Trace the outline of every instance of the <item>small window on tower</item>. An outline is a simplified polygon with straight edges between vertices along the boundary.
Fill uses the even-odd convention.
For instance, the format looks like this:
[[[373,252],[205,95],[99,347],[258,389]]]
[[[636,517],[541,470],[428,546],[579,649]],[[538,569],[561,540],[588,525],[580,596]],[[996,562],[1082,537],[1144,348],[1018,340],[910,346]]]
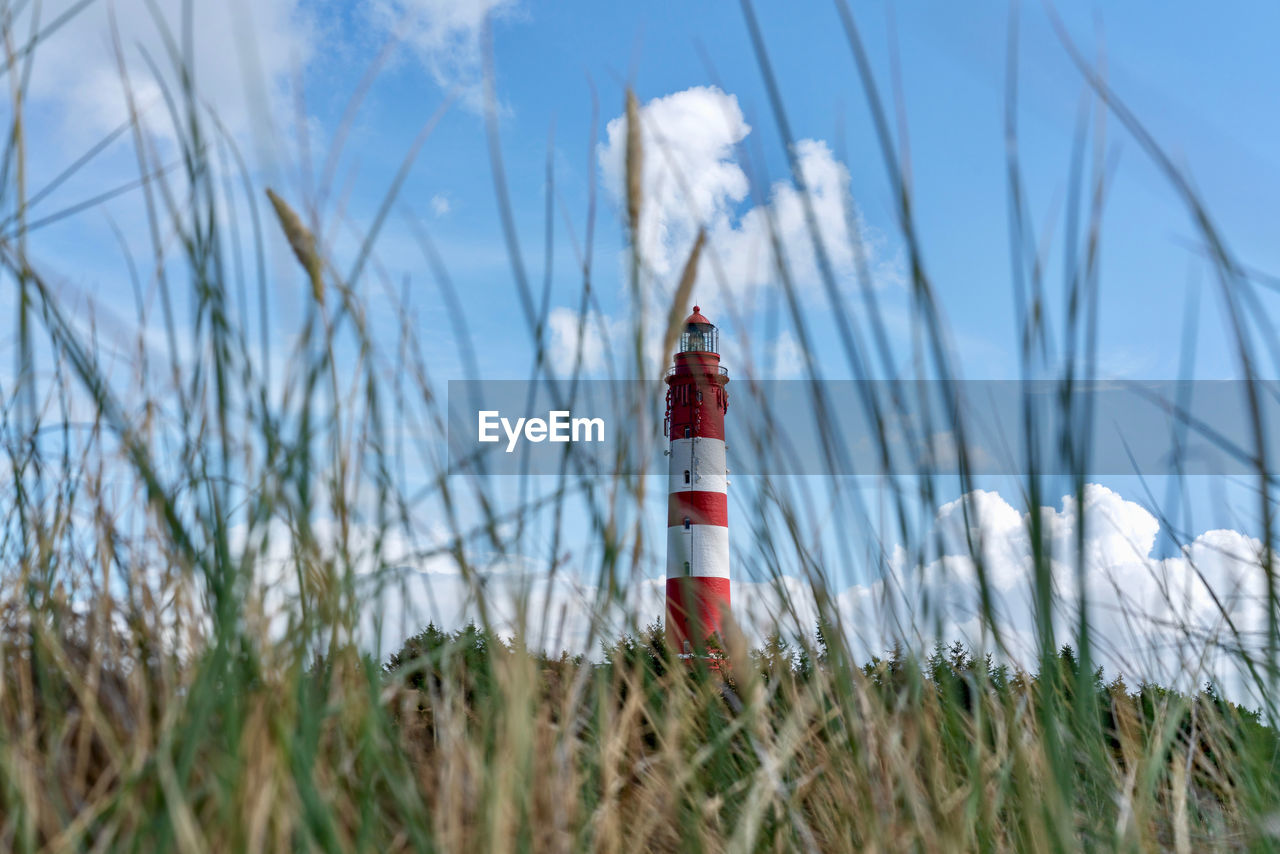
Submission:
[[[691,524],[690,517],[683,517],[683,526],[685,530],[690,530]]]
[[[684,429],[684,437],[687,438],[691,437],[691,426],[686,426]]]
[[[690,481],[690,471],[685,469],[684,474],[684,483],[689,485]]]
[[[684,573],[687,577],[691,571],[690,562],[688,561],[684,561]]]
[[[697,402],[701,403],[703,398],[703,393],[699,389],[696,396]]]

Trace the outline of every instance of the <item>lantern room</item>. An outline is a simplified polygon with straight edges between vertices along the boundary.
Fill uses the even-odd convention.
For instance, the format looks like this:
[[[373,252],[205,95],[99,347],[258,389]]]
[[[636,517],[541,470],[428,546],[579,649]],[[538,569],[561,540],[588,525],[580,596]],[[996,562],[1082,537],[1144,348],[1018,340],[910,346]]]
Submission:
[[[686,319],[683,331],[681,335],[679,352],[686,353],[718,353],[718,332],[715,326],[705,317],[701,315],[699,306],[694,305],[692,314]]]

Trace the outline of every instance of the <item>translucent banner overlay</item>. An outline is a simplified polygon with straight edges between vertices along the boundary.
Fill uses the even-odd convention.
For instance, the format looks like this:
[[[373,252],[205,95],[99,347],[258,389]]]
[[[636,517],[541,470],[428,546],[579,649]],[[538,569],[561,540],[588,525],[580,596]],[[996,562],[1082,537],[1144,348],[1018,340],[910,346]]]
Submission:
[[[972,474],[1244,475],[1280,472],[1280,383],[1270,381],[1115,381],[1066,384],[1059,381],[754,381],[732,379],[725,422],[728,468],[737,475],[953,475],[963,468]],[[669,439],[663,434],[667,387],[663,381],[449,381],[447,411],[450,474],[489,475],[613,475],[666,474]]]

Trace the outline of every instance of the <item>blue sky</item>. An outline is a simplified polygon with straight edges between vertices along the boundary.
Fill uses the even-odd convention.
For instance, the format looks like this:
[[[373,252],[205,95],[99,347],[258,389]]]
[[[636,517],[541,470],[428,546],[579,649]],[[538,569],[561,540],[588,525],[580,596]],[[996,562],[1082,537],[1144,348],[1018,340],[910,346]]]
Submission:
[[[537,280],[542,270],[543,180],[548,141],[554,129],[557,212],[553,305],[575,307],[580,284],[563,217],[584,237],[587,187],[600,168],[589,156],[592,84],[598,96],[600,127],[621,113],[623,85],[633,84],[642,102],[714,83],[736,99],[751,130],[740,145],[756,189],[786,176],[786,163],[740,12],[731,6],[569,4],[503,6],[494,28],[504,156],[526,262]],[[955,332],[967,377],[1010,377],[1015,341],[1010,281],[1003,126],[1008,10],[1000,3],[976,8],[937,3],[899,9],[891,20],[883,3],[857,10],[879,81],[890,98],[891,54],[897,50],[916,209],[928,266]],[[1271,29],[1257,6],[1160,14],[1116,4],[1096,9],[1074,4],[1061,12],[1090,58],[1105,44],[1107,77],[1180,164],[1184,165],[1243,261],[1267,271],[1280,268],[1270,229],[1280,188],[1280,166],[1264,141],[1276,137],[1277,112],[1270,107],[1276,72],[1264,34]],[[1235,376],[1208,271],[1189,244],[1197,241],[1184,209],[1145,155],[1112,117],[1107,122],[1107,156],[1115,171],[1104,225],[1101,348],[1103,373],[1129,377],[1165,377],[1175,373],[1188,286],[1197,285],[1202,315],[1198,369],[1205,378]],[[406,203],[430,217],[433,197],[448,200],[449,213],[430,222],[481,338],[503,338],[507,347],[483,347],[483,372],[499,378],[527,360],[521,320],[502,246],[481,118],[465,108],[452,110],[428,144],[403,193]],[[869,227],[883,234],[888,257],[900,250],[890,189],[835,10],[815,3],[798,10],[762,7],[758,12],[796,137],[825,141],[849,172],[849,186]],[[1071,140],[1084,88],[1038,5],[1022,12],[1019,114],[1030,214],[1036,235],[1049,234],[1051,288],[1058,281]],[[414,132],[441,97],[420,56],[400,54],[375,87],[357,130],[362,188],[355,209],[369,212]],[[615,200],[605,193],[601,201],[594,277],[605,313],[621,311],[621,229]],[[348,49],[345,73],[309,65],[309,98],[322,126],[335,121],[354,72],[367,56]],[[421,271],[414,253],[398,261],[394,223],[384,249],[409,274]],[[820,325],[815,348],[822,354],[835,337]]]
[[[550,307],[563,319],[576,312],[583,281],[573,247],[586,239],[589,190],[598,189],[592,280],[605,324],[624,324],[631,315],[623,273],[625,240],[609,124],[622,114],[625,87],[633,87],[648,116],[683,115],[683,123],[657,129],[697,173],[733,269],[732,298],[720,291],[706,269],[696,292],[706,313],[755,358],[758,374],[794,375],[786,318],[770,324],[777,283],[741,259],[756,242],[751,218],[769,206],[784,219],[791,190],[787,161],[740,8],[731,3],[533,3],[521,0],[263,0],[196,6],[196,84],[245,153],[256,186],[272,186],[337,239],[338,256],[349,261],[419,130],[444,104],[448,107],[415,159],[375,248],[375,264],[363,282],[376,325],[391,334],[399,320],[381,290],[386,282],[409,293],[435,381],[469,378],[406,216],[411,211],[430,233],[457,288],[475,341],[481,378],[526,377],[533,351],[502,236],[482,113],[482,22],[491,15],[502,153],[523,259],[536,292],[543,280],[547,156],[556,178]],[[882,96],[902,111],[895,144],[907,152],[924,257],[968,378],[1016,378],[1004,128],[1009,7],[1004,4],[872,2],[855,9]],[[1264,272],[1280,272],[1274,230],[1280,201],[1280,119],[1274,39],[1280,11],[1265,4],[1126,3],[1060,4],[1065,27],[1090,62],[1103,60],[1108,81],[1193,181],[1240,260]],[[1133,138],[1107,114],[1104,158],[1110,177],[1102,247],[1100,371],[1104,376],[1156,379],[1177,376],[1185,307],[1193,305],[1198,321],[1196,377],[1238,376],[1212,278],[1185,207]],[[903,251],[892,192],[836,10],[829,4],[760,4],[756,10],[792,126],[833,193],[850,192],[871,242],[875,277],[900,356],[908,351]],[[1047,248],[1052,322],[1060,326],[1063,227],[1072,141],[1082,104],[1090,108],[1090,135],[1100,115],[1039,3],[1020,9],[1018,83],[1020,150],[1032,229]],[[30,186],[39,189],[124,117],[105,3],[92,6],[52,37],[33,71],[27,114]],[[139,193],[129,192],[33,233],[30,249],[75,309],[133,318],[135,305],[113,223],[137,257],[147,257],[145,221]],[[156,162],[173,159],[173,134],[143,55],[165,68],[163,41],[142,0],[116,2],[124,62],[144,103]],[[31,211],[34,219],[135,179],[139,165],[127,133]],[[286,245],[268,226],[273,340],[287,342],[306,290]],[[809,348],[833,376],[847,375],[812,270],[799,284],[814,323]],[[1244,485],[1227,485],[1228,502],[1206,481],[1192,497],[1204,520],[1194,527],[1248,527]],[[668,198],[649,262],[677,269],[692,236],[680,200]],[[352,123],[323,204],[316,189],[350,98],[380,54],[384,61]],[[649,307],[661,307],[675,280],[668,270],[647,285]],[[1146,504],[1144,489],[1134,477],[1107,481],[1124,498]],[[0,330],[0,355],[7,365],[12,343],[8,325]],[[181,3],[158,3],[176,29]],[[807,245],[800,234],[792,250],[801,269]],[[46,22],[70,2],[43,4]],[[1007,497],[1018,493],[1014,483],[991,483]],[[1261,306],[1271,312],[1277,297],[1261,290]]]
[[[485,4],[418,0],[354,3],[273,1],[261,5],[273,25],[261,39],[256,80],[280,135],[262,152],[252,142],[263,123],[228,71],[211,83],[261,175],[295,201],[307,195],[296,134],[296,83],[301,80],[314,169],[318,171],[348,99],[397,22],[418,10],[359,112],[336,176],[339,186],[355,175],[348,216],[367,224],[417,130],[454,86],[459,97],[425,145],[401,193],[401,204],[424,217],[461,292],[477,336],[502,345],[482,347],[482,372],[500,378],[528,361],[528,344],[501,238],[479,104],[477,23]],[[757,190],[787,175],[785,159],[739,8],[726,4],[505,3],[496,6],[494,37],[504,159],[527,267],[541,282],[545,160],[553,131],[557,201],[553,305],[575,307],[580,286],[564,216],[583,240],[588,183],[600,177],[600,163],[589,154],[593,86],[599,102],[599,129],[621,113],[623,87],[632,84],[642,102],[713,84],[736,99],[751,130],[736,153]],[[1008,377],[1014,349],[1003,134],[1008,9],[1002,4],[914,4],[902,8],[876,3],[859,5],[857,15],[883,92],[891,99],[891,57],[896,51],[916,207],[927,263],[958,339],[967,377]],[[1104,45],[1108,79],[1193,179],[1242,260],[1266,271],[1280,268],[1271,232],[1280,191],[1280,164],[1267,141],[1276,138],[1276,68],[1267,39],[1275,13],[1255,4],[1230,4],[1207,12],[1191,4],[1154,15],[1140,4],[1071,5],[1058,11],[1090,58]],[[1187,216],[1164,180],[1114,119],[1107,120],[1107,156],[1116,168],[1104,226],[1101,367],[1112,376],[1163,377],[1175,366],[1188,284],[1201,283],[1200,374],[1223,378],[1234,374],[1208,275],[1190,244],[1195,238]],[[796,138],[824,141],[849,173],[849,186],[869,228],[882,233],[888,257],[901,250],[890,191],[848,50],[833,6],[757,9]],[[1051,253],[1060,246],[1071,140],[1084,88],[1037,3],[1022,10],[1019,112],[1030,213],[1037,237],[1048,229]],[[84,101],[112,86],[101,68],[84,85],[55,58],[34,70],[32,185],[60,170],[112,123],[109,105],[86,121]],[[128,196],[38,235],[73,277],[98,290],[108,290],[122,271],[102,264],[106,215],[126,219],[134,210]],[[604,312],[620,310],[622,230],[614,198],[601,193],[594,276]],[[136,173],[126,137],[41,205],[41,213],[81,200]],[[377,249],[392,274],[423,277],[423,265],[400,219],[393,216]],[[106,41],[90,7],[82,31],[63,31],[50,42]],[[217,65],[241,48],[212,41],[196,47]],[[132,23],[140,49],[154,38],[145,20]],[[424,281],[417,298],[430,307],[434,291]],[[433,16],[459,22],[441,35]],[[331,222],[333,197],[320,215]]]

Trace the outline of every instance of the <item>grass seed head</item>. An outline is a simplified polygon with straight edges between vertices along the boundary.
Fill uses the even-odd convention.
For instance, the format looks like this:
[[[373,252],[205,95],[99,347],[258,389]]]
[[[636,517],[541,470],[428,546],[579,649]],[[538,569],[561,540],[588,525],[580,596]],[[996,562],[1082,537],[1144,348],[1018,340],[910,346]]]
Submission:
[[[627,204],[630,227],[633,235],[638,232],[640,212],[643,198],[642,178],[644,157],[638,103],[633,91],[628,89],[626,96],[626,119],[627,133],[626,142]]]
[[[269,187],[266,192],[293,251],[299,262],[307,273],[311,283],[313,295],[318,304],[324,305],[324,287],[322,275],[322,263],[318,254],[314,235],[304,224],[294,209]]]

